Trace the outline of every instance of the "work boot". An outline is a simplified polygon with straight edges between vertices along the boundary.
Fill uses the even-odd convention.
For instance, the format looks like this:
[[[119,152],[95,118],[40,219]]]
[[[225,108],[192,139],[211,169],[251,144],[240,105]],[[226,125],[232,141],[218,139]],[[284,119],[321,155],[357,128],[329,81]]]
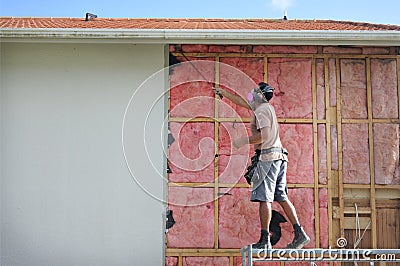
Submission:
[[[300,249],[304,246],[310,242],[310,240],[309,236],[305,233],[304,229],[300,226],[296,227],[295,226],[294,233],[295,235],[293,241],[287,245],[287,249]]]
[[[267,230],[263,229],[262,228],[261,233],[260,240],[256,243],[252,244],[252,248],[255,249],[263,249],[270,250],[272,249],[272,245],[271,245],[269,233]]]

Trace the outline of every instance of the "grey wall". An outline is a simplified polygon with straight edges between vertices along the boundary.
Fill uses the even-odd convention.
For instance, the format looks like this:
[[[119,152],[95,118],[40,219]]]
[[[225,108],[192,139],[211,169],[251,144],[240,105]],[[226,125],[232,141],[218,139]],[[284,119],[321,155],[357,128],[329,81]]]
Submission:
[[[152,196],[137,184],[129,173],[122,151],[121,127],[125,109],[135,89],[148,77],[164,66],[164,45],[100,44],[67,44],[1,43],[1,242],[1,265],[163,265],[163,204],[154,198],[162,198],[163,182],[157,175],[164,167],[160,138],[163,134],[160,130],[165,112],[163,104],[156,104],[153,109],[150,130],[146,130],[147,148],[152,154],[152,165],[146,158],[143,146],[143,119],[155,97],[162,94],[164,83],[161,77],[153,81],[152,90],[142,91],[141,104],[131,105],[128,110],[125,134],[127,160],[136,177],[146,177]]]

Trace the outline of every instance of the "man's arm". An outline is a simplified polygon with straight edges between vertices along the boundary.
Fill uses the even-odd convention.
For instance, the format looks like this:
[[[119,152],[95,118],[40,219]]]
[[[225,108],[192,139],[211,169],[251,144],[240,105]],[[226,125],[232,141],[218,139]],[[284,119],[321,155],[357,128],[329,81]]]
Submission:
[[[213,88],[214,92],[223,96],[230,100],[231,102],[235,104],[251,110],[251,108],[247,101],[240,96],[236,94],[234,94],[228,91],[224,90],[220,88]]]
[[[238,149],[247,144],[259,144],[263,142],[263,141],[266,137],[268,133],[268,129],[269,128],[265,127],[258,132],[257,132],[254,134],[253,135],[240,138],[233,141],[233,144],[236,149]]]

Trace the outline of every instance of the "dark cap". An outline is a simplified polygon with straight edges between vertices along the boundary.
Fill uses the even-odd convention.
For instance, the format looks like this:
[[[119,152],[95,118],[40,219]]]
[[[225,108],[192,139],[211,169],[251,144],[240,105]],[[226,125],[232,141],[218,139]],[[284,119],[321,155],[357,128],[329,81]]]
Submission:
[[[274,90],[274,88],[269,85],[270,84],[263,82],[261,82],[257,85],[259,85],[259,88],[264,95],[265,97],[268,92],[273,92]]]

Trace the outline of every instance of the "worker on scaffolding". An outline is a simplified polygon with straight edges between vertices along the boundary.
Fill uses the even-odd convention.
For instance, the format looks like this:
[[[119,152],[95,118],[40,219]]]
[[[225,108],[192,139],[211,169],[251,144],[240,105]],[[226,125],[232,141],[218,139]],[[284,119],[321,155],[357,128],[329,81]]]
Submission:
[[[244,107],[253,111],[250,126],[251,136],[242,137],[233,141],[234,147],[238,149],[247,144],[253,144],[256,152],[253,162],[254,169],[252,169],[250,178],[246,178],[248,182],[253,184],[251,198],[251,202],[259,202],[259,215],[261,226],[261,237],[257,243],[251,244],[254,249],[272,249],[269,230],[272,214],[272,202],[277,201],[282,207],[293,226],[294,230],[294,238],[292,242],[287,245],[287,249],[300,249],[310,241],[310,239],[301,226],[298,219],[295,208],[289,199],[287,193],[286,175],[287,169],[288,153],[282,146],[279,134],[278,123],[274,108],[269,102],[273,95],[273,88],[266,83],[260,82],[258,87],[252,90],[248,95],[247,100],[238,95],[219,88],[213,88],[214,92],[221,97],[225,97],[235,104]]]

